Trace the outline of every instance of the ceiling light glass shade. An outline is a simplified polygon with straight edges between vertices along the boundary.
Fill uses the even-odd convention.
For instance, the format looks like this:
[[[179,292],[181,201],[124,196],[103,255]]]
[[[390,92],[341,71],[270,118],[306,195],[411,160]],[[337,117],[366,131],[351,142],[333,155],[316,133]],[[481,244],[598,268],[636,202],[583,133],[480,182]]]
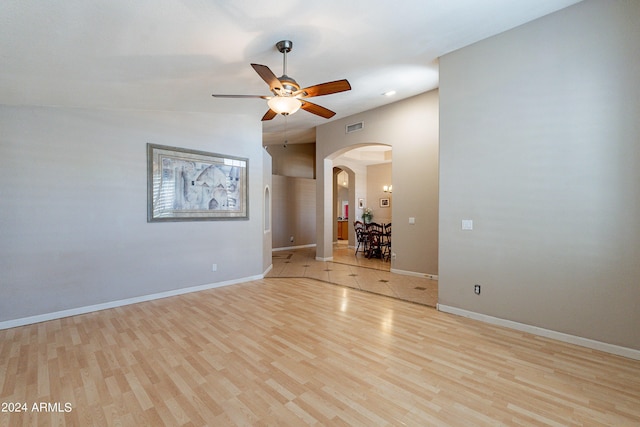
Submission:
[[[300,109],[302,103],[299,99],[294,97],[275,96],[268,100],[268,104],[269,108],[279,114],[289,115],[294,113]]]

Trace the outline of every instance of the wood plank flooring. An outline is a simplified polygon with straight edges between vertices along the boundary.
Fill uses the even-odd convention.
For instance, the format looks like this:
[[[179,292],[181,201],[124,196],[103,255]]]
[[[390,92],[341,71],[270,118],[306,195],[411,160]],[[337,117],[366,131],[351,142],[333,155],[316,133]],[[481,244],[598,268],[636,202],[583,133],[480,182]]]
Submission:
[[[27,412],[0,412],[0,426],[248,426],[347,425],[351,426],[506,425],[600,425],[623,426],[640,425],[640,362],[446,314],[427,307],[306,278],[288,279],[266,279],[0,331],[0,403],[27,403]],[[33,411],[33,404],[51,404],[47,411]]]

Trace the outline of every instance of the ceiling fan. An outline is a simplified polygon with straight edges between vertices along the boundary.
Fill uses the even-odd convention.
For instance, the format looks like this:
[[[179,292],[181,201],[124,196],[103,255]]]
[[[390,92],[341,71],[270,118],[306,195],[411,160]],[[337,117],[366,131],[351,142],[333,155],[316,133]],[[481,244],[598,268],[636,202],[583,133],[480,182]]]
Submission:
[[[276,43],[276,48],[284,55],[283,62],[283,76],[277,77],[267,66],[253,63],[251,65],[261,78],[268,84],[273,96],[247,95],[233,95],[213,94],[214,97],[231,98],[261,98],[267,100],[269,109],[262,118],[262,121],[271,120],[278,114],[289,115],[294,113],[301,108],[311,113],[327,119],[333,117],[336,113],[326,108],[308,101],[307,98],[343,92],[351,89],[349,82],[345,79],[319,84],[301,89],[298,83],[292,78],[287,75],[287,53],[292,50],[293,43],[288,40],[283,40]]]

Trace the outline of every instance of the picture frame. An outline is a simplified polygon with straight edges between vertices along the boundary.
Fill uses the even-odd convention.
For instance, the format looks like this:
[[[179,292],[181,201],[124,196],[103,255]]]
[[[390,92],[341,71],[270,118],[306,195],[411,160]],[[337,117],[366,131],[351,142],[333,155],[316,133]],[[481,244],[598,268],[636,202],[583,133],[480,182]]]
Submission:
[[[363,198],[359,198],[358,201],[358,208],[363,209],[364,209],[365,205],[365,202]]]
[[[388,198],[380,198],[379,201],[379,206],[385,208],[391,207],[390,206],[390,199]]]
[[[182,221],[232,220],[245,220],[249,219],[248,192],[248,159],[244,158],[176,147],[165,146],[147,143],[147,222]]]

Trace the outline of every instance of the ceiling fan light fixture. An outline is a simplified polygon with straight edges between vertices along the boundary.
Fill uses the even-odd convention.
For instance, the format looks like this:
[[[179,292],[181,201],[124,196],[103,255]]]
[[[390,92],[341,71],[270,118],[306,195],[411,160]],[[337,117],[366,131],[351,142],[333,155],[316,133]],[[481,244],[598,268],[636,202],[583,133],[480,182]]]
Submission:
[[[274,96],[267,101],[269,108],[278,114],[289,115],[294,113],[299,110],[302,105],[302,103],[299,99],[294,97],[278,96]]]
[[[283,73],[281,77],[277,77],[266,65],[251,63],[252,67],[268,86],[273,96],[249,95],[233,95],[213,94],[214,97],[231,98],[259,98],[268,100],[269,109],[262,117],[262,122],[274,119],[279,114],[287,116],[294,113],[301,108],[310,113],[326,119],[333,117],[336,113],[326,108],[308,101],[307,98],[328,95],[352,90],[349,82],[345,79],[322,83],[301,89],[299,84],[292,78],[287,76],[286,55],[292,49],[292,41],[284,40],[276,44],[277,49],[283,54]]]

